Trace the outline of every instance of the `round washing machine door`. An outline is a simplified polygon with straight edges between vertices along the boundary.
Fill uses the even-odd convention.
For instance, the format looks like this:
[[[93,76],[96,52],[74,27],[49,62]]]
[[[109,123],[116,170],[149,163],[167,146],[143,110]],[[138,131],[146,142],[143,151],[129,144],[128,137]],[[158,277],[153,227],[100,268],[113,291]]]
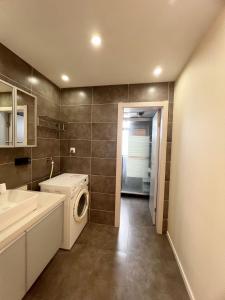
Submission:
[[[89,194],[88,190],[84,189],[82,189],[79,193],[74,203],[73,214],[74,219],[76,222],[80,222],[83,219],[87,212],[89,204]]]

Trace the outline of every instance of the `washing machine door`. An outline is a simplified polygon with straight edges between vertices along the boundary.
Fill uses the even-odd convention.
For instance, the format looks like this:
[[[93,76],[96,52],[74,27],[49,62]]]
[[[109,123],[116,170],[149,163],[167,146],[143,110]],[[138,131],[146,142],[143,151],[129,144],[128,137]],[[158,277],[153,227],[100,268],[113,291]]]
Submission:
[[[75,200],[74,204],[73,213],[74,220],[77,222],[79,222],[83,219],[87,212],[89,204],[89,194],[88,190],[84,189],[82,189],[79,193]]]

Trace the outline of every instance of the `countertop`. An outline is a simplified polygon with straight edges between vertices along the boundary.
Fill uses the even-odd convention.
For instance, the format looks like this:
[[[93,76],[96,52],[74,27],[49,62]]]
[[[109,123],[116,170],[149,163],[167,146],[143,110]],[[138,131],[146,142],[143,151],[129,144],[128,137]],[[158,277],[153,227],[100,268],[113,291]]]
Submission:
[[[59,194],[50,193],[42,192],[33,192],[38,194],[37,199],[38,204],[37,209],[13,224],[2,231],[0,231],[0,252],[7,246],[12,242],[18,238],[28,229],[33,225],[39,221],[62,203],[63,203],[65,199],[65,195]]]

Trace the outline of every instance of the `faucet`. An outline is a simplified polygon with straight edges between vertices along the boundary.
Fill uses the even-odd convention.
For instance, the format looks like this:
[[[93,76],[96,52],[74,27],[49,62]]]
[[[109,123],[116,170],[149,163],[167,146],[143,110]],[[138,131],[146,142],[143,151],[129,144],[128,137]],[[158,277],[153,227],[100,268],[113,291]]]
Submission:
[[[6,184],[5,183],[1,183],[0,186],[0,195],[2,195],[6,193]]]

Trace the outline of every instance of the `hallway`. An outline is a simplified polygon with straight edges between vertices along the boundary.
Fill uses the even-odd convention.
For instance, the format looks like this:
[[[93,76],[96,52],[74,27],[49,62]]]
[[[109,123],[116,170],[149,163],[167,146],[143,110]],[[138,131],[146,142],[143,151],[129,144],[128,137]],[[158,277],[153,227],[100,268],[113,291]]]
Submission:
[[[121,217],[121,226],[119,231],[113,227],[104,225],[89,223],[70,252],[60,250],[43,272],[35,284],[24,298],[24,300],[74,300],[78,299],[85,300],[104,300],[108,299],[123,300],[129,299],[134,300],[187,300],[189,299],[171,249],[167,240],[166,236],[155,235],[154,228],[151,223],[147,200],[140,198],[122,198]]]

